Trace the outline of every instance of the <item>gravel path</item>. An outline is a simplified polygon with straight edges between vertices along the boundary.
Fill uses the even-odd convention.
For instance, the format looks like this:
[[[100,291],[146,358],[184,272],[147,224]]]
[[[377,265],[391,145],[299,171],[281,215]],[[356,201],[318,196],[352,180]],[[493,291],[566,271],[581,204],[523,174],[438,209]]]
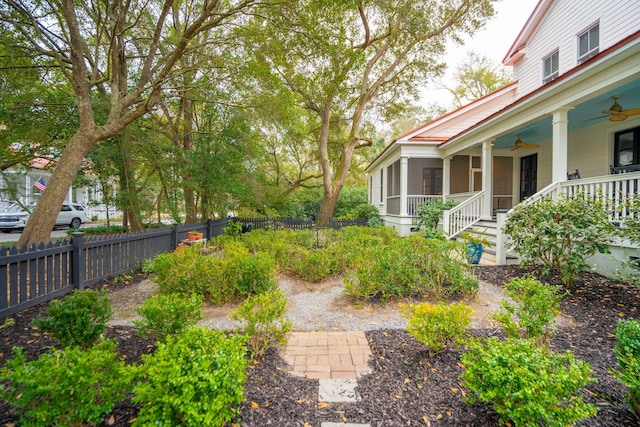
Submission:
[[[367,331],[386,328],[403,329],[408,325],[406,319],[400,315],[399,302],[389,301],[385,305],[355,304],[344,294],[344,283],[341,277],[334,277],[321,283],[310,283],[282,275],[278,279],[279,287],[286,293],[289,303],[287,317],[293,322],[293,330],[305,331],[318,330],[360,330]],[[133,320],[138,318],[135,309],[147,298],[157,292],[157,285],[148,279],[126,288],[110,293],[115,314],[111,322],[112,326],[131,326]],[[464,301],[474,309],[471,328],[484,328],[496,326],[489,317],[490,313],[499,309],[500,301],[505,298],[501,288],[481,281],[478,297]],[[232,329],[238,326],[238,322],[231,321],[228,316],[238,306],[238,302],[217,306],[206,306],[203,311],[205,318],[199,323],[215,329]]]

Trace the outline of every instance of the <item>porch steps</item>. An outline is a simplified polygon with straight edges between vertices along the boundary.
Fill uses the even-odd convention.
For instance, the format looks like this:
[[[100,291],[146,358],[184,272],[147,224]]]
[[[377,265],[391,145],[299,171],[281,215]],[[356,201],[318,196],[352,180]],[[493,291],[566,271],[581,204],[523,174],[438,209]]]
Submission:
[[[496,252],[495,247],[497,232],[497,224],[495,219],[489,220],[481,220],[475,224],[470,228],[466,230],[469,234],[479,237],[483,237],[490,242],[490,246],[484,245],[483,249],[483,253],[481,261],[484,264],[495,265],[496,261]],[[514,253],[509,252],[507,255],[506,265],[520,264],[520,258]],[[456,240],[463,241],[459,238],[456,238]]]

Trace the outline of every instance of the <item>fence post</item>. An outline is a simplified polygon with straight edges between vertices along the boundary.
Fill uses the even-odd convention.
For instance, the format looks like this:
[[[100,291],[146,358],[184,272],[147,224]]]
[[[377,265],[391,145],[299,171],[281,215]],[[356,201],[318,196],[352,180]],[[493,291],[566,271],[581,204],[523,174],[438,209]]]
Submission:
[[[71,232],[73,249],[72,258],[72,281],[75,289],[83,290],[86,276],[86,264],[84,254],[84,233],[80,232]]]
[[[205,237],[208,242],[212,237],[212,221],[209,217],[209,219],[207,219],[207,227]]]
[[[177,249],[178,241],[178,224],[174,222],[173,224],[171,238],[171,244],[172,250],[173,250]]]

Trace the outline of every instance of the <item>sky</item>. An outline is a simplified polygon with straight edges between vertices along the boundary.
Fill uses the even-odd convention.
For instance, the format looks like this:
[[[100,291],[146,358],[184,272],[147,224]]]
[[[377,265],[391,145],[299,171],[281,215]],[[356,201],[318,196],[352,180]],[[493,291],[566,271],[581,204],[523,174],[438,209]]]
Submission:
[[[449,44],[446,59],[448,68],[443,80],[448,84],[455,69],[468,55],[470,51],[486,56],[496,64],[500,64],[537,4],[539,0],[501,0],[494,5],[497,14],[486,25],[484,29],[477,32],[472,38],[465,37],[465,45]],[[436,89],[436,85],[432,85],[423,92],[422,103],[426,105],[435,102],[441,105],[449,107],[452,105],[452,98],[448,91],[441,89]]]

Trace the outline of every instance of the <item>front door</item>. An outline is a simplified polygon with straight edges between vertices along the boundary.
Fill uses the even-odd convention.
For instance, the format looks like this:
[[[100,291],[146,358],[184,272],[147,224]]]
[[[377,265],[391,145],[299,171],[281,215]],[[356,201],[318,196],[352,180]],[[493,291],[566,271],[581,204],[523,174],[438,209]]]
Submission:
[[[537,192],[537,153],[532,155],[526,156],[521,158],[520,179],[520,201],[521,201]]]

